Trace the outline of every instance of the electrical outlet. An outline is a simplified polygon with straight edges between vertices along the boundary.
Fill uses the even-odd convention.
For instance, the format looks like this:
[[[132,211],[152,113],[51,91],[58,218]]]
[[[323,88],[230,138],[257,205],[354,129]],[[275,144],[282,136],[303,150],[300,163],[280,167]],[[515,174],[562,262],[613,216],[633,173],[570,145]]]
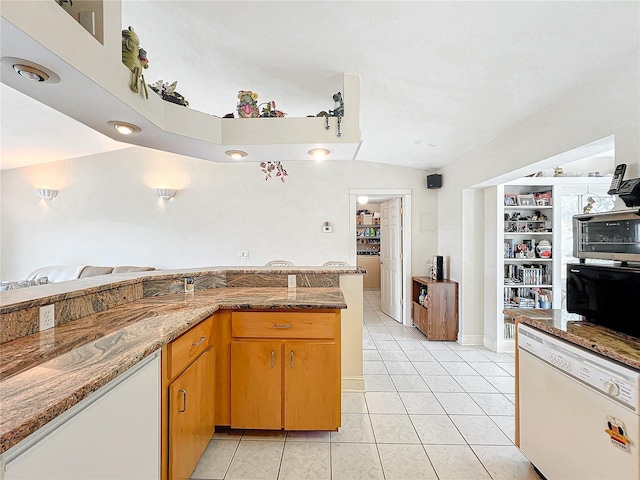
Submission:
[[[248,259],[249,257],[249,251],[245,250],[238,250],[237,253],[237,258],[240,259]]]
[[[288,275],[288,288],[296,288],[296,275]]]
[[[54,327],[55,319],[54,304],[50,304],[45,306],[40,307],[39,311],[39,315],[40,331],[43,331]]]

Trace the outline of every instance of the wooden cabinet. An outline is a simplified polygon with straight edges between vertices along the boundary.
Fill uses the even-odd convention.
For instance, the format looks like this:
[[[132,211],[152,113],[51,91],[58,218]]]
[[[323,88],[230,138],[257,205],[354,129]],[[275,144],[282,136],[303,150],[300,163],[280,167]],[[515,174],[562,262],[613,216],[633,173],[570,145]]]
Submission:
[[[172,480],[189,479],[191,474],[214,432],[215,416],[215,367],[216,363],[215,350],[212,344],[212,316],[167,345],[163,350],[164,359],[163,366],[163,459],[163,477]]]
[[[231,428],[304,430],[336,430],[340,427],[341,412],[340,323],[340,310],[324,310],[303,312],[232,312],[231,371]]]
[[[450,280],[435,281],[427,277],[413,277],[412,300],[412,316],[414,325],[418,328],[431,340],[457,340],[458,330],[458,283]],[[422,290],[425,294],[424,300],[422,304],[418,301]]]

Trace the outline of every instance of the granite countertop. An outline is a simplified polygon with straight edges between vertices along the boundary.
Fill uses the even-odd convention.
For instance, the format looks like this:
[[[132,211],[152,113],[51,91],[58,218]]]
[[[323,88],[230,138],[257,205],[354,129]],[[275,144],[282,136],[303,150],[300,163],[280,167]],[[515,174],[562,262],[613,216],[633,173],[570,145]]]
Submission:
[[[569,313],[565,310],[557,309],[550,310],[538,309],[504,309],[505,313],[514,317],[518,321],[536,328],[576,345],[592,351],[640,371],[640,338],[632,337],[598,325],[582,320],[581,316]]]
[[[114,308],[66,323],[49,330],[24,337],[2,344],[0,352],[0,453],[5,451],[155,351],[179,336],[220,309],[343,309],[347,307],[340,287],[294,288],[251,288],[233,287],[197,291],[193,294],[175,294],[143,298]]]

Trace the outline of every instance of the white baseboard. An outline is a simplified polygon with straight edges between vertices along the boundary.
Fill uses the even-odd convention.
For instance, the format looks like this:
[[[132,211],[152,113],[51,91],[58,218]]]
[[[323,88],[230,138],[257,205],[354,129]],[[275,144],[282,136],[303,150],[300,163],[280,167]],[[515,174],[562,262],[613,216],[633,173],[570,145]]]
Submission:
[[[484,336],[479,334],[474,334],[476,335],[460,335],[458,342],[462,345],[484,345]]]
[[[353,377],[342,377],[342,384],[341,384],[343,392],[365,392],[365,387],[364,380],[363,376],[355,376]]]

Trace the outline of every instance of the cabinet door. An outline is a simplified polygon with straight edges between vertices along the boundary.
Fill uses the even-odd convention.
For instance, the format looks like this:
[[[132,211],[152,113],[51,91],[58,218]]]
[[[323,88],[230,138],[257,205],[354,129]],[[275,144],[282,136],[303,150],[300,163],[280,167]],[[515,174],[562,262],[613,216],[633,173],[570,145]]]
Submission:
[[[282,375],[281,358],[282,343],[278,342],[252,341],[232,341],[231,346],[231,427],[236,428],[267,429],[282,429],[282,394],[281,379]]]
[[[457,295],[456,284],[450,284],[438,284],[431,287],[428,298],[429,304],[428,320],[429,318],[427,335],[430,340],[456,340],[458,331],[457,306]]]
[[[215,360],[214,349],[210,347],[178,377],[169,385],[169,475],[171,480],[188,479],[191,474],[214,432],[214,391]]]
[[[341,392],[341,380],[339,358],[335,342],[304,342],[288,342],[284,344],[284,427],[288,430],[335,430],[340,426]]]

